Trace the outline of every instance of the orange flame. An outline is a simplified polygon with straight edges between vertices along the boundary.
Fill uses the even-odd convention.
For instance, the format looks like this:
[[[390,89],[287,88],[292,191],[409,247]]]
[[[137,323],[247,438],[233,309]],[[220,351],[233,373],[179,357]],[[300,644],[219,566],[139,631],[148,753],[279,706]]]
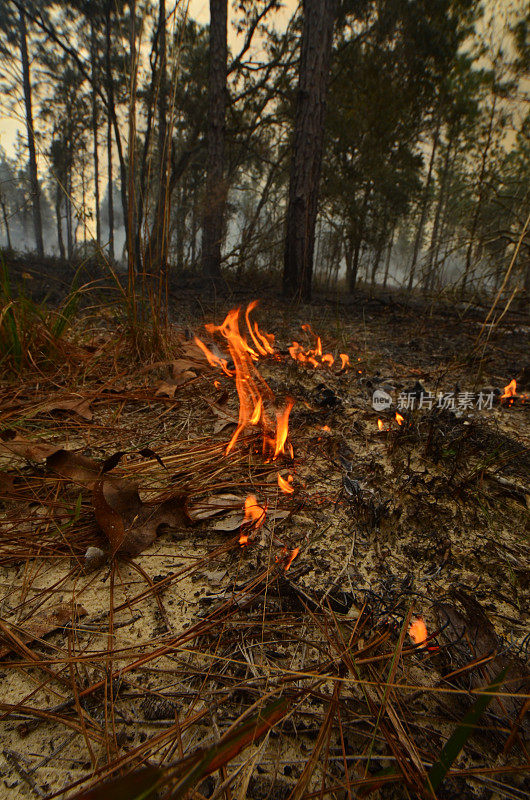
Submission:
[[[277,479],[278,485],[281,490],[284,494],[294,494],[294,489],[292,486],[293,476],[288,474],[287,480],[283,479],[279,473],[278,474]]]
[[[197,346],[202,350],[211,366],[220,367],[227,375],[231,376],[232,375],[227,367],[227,363],[226,359],[221,358],[215,355],[198,337],[194,337],[194,341]]]
[[[428,636],[427,629],[425,623],[421,617],[413,619],[409,628],[408,632],[410,637],[415,644],[424,647]]]
[[[284,569],[287,571],[289,570],[292,563],[298,554],[299,552],[299,547],[295,547],[292,551],[286,564]]]
[[[333,355],[329,354],[324,354],[321,359],[323,364],[330,366],[328,367],[332,367],[335,361]]]
[[[504,388],[504,392],[501,396],[501,400],[516,397],[517,393],[516,388],[517,390],[516,380],[512,379],[508,385]]]
[[[327,432],[331,432],[331,428],[327,425],[323,425],[325,426],[322,426],[321,430]]]
[[[274,349],[272,345],[274,341],[274,337],[272,334],[266,335],[259,331],[258,325],[255,321],[252,328],[250,321],[250,313],[257,306],[259,301],[256,300],[249,303],[245,313],[245,318],[248,330],[252,340],[259,355],[266,356],[274,353]]]
[[[395,419],[400,426],[404,424],[405,419],[400,413],[396,411]]]
[[[241,433],[247,426],[261,424],[266,428],[268,424],[264,409],[264,398],[272,399],[272,393],[257,371],[253,362],[259,358],[258,352],[248,345],[241,335],[239,329],[239,309],[234,309],[229,312],[222,325],[205,325],[206,329],[212,334],[218,333],[225,338],[235,369],[235,373],[231,373],[226,370],[226,361],[222,364],[218,358],[197,338],[196,341],[203,351],[211,364],[224,368],[227,373],[231,375],[235,374],[235,382],[240,404],[238,422],[236,429],[225,451],[227,455],[234,447]],[[247,322],[249,312],[247,308]]]
[[[349,355],[341,353],[339,356],[341,360],[341,368],[343,371],[346,367],[350,365]]]
[[[277,413],[276,417],[277,421],[275,446],[274,451],[274,459],[282,453],[285,454],[285,445],[288,435],[288,422],[290,413],[294,404],[294,400],[288,397],[286,406],[284,410]]]
[[[383,431],[384,429],[384,424],[382,420],[380,419],[378,419],[377,422],[378,427],[380,431]]]
[[[251,494],[246,498],[244,506],[244,520],[243,524],[246,528],[247,532],[249,527],[255,530],[259,529],[265,520],[266,513],[265,508],[261,507],[258,503],[256,496]],[[245,546],[248,542],[249,537],[248,533],[242,531],[240,534],[239,542],[241,546]]]

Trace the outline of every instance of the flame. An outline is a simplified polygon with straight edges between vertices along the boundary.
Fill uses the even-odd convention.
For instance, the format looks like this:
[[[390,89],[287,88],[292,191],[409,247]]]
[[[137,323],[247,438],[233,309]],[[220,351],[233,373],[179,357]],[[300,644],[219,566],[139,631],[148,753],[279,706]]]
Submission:
[[[226,361],[222,364],[220,359],[215,356],[200,340],[195,339],[212,365],[222,367],[227,374],[235,377],[236,388],[239,399],[239,414],[236,429],[225,451],[227,455],[234,447],[241,433],[247,426],[260,424],[266,429],[269,424],[264,407],[264,399],[272,400],[272,393],[267,384],[262,379],[253,362],[259,358],[259,353],[247,343],[241,335],[239,328],[239,318],[240,308],[230,310],[222,325],[205,325],[208,332],[212,334],[218,333],[225,339],[234,365],[234,373],[227,372]],[[250,331],[249,314],[255,304],[250,303],[246,313],[247,323]]]
[[[273,342],[274,344],[274,336],[271,334],[267,335],[260,332],[256,322],[255,321],[253,327],[250,322],[250,313],[257,306],[259,301],[255,300],[248,304],[245,314],[245,318],[248,330],[257,352],[259,355],[264,356],[270,355],[274,353]]]
[[[377,422],[378,427],[380,431],[383,431],[384,429],[384,424],[382,420],[380,419],[378,419]]]
[[[307,363],[316,368],[323,366],[332,367],[335,362],[335,357],[330,353],[323,353],[321,337],[316,335],[313,331],[309,323],[304,323],[301,327],[305,332],[314,337],[316,341],[314,348],[304,349],[302,345],[297,341],[293,341],[291,346],[288,349],[290,356],[295,360],[301,363]],[[349,363],[349,358],[344,354],[341,355],[342,368],[344,368],[346,362]]]
[[[348,366],[350,365],[349,355],[345,354],[342,353],[338,355],[341,360],[341,369],[343,370]]]
[[[427,629],[425,623],[421,617],[413,619],[409,628],[408,632],[410,637],[415,644],[424,647],[428,636]]]
[[[322,426],[321,430],[327,432],[331,432],[331,428],[327,425],[323,425],[325,426]]]
[[[244,547],[248,542],[249,536],[247,531],[249,527],[255,530],[259,529],[265,520],[266,512],[265,508],[261,507],[258,503],[256,496],[251,494],[246,498],[244,506],[244,520],[243,525],[246,526],[246,531],[240,533],[239,544]]]
[[[282,453],[285,454],[285,444],[287,440],[288,432],[288,421],[291,410],[294,404],[294,400],[288,397],[286,406],[283,411],[277,413],[276,417],[277,421],[276,432],[276,437],[274,451],[274,459]],[[291,457],[292,455],[292,447],[291,449]]]
[[[281,490],[284,494],[294,494],[294,489],[292,486],[293,476],[288,474],[287,480],[283,479],[279,473],[278,474],[277,479],[278,485]]]
[[[285,571],[288,571],[292,563],[298,554],[299,552],[299,547],[297,547],[293,549],[285,566]]]
[[[508,385],[504,388],[504,392],[501,396],[501,400],[516,397],[517,393],[516,388],[517,390],[516,380],[512,379]]]
[[[400,413],[396,411],[395,418],[397,422],[400,426],[404,424],[405,419]]]
[[[221,358],[215,355],[198,337],[194,337],[194,341],[197,346],[202,350],[211,366],[220,367],[226,375],[232,376],[232,373],[228,370],[227,365],[226,359]]]

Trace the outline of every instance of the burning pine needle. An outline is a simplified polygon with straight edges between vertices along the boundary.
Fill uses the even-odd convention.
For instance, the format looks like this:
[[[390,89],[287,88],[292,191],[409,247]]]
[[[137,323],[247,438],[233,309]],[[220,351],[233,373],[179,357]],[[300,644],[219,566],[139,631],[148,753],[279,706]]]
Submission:
[[[257,530],[261,527],[265,520],[266,512],[265,508],[259,505],[256,496],[252,494],[246,498],[244,506],[244,521],[242,525],[245,529],[241,531],[239,540],[240,546],[247,546],[249,539],[248,529]]]
[[[413,619],[409,628],[408,633],[413,642],[417,645],[424,647],[428,636],[427,629],[424,620],[420,617]]]
[[[278,485],[281,491],[285,494],[294,494],[294,489],[292,485],[293,477],[292,475],[288,475],[286,480],[278,473],[277,479]]]

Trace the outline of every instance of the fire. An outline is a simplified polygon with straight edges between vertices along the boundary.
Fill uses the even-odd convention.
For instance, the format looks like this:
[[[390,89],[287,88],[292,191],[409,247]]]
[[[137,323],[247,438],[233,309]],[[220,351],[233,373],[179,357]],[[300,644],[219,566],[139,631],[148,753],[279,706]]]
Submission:
[[[224,339],[234,366],[233,370],[228,368],[229,360],[215,352],[195,336],[195,342],[204,354],[210,365],[222,369],[225,374],[234,378],[239,399],[239,414],[236,429],[225,450],[226,455],[233,450],[242,432],[249,426],[259,426],[263,429],[264,454],[272,453],[274,460],[281,454],[293,454],[292,446],[288,442],[288,420],[294,401],[289,398],[284,409],[276,412],[276,428],[274,432],[274,414],[266,413],[275,400],[272,392],[257,370],[255,363],[262,357],[279,356],[274,349],[274,335],[260,331],[257,323],[251,321],[250,315],[259,302],[253,300],[247,307],[245,313],[246,332],[240,332],[240,308],[232,309],[221,325],[207,324],[205,329],[212,335],[220,335]],[[314,348],[306,349],[295,340],[287,350],[293,360],[319,368],[324,366],[330,368],[337,362],[332,353],[324,353],[321,338],[314,333],[310,325],[307,323],[301,326],[305,333],[315,338]],[[350,364],[349,357],[345,354],[340,354],[341,370]],[[214,382],[215,387],[219,387],[218,382]]]
[[[254,361],[259,359],[260,350],[266,351],[264,345],[260,344],[259,348],[255,349],[250,346],[242,336],[239,329],[239,318],[240,308],[230,311],[221,326],[205,325],[208,332],[212,334],[218,333],[225,339],[234,365],[234,373],[228,372],[226,360],[220,359],[214,354],[196,337],[195,341],[205,354],[210,364],[214,366],[221,366],[226,373],[234,377],[240,405],[239,409],[238,424],[225,452],[227,454],[233,449],[241,433],[246,427],[261,424],[264,429],[268,429],[270,424],[265,412],[264,400],[273,400],[272,392],[262,378],[254,365]],[[268,340],[263,334],[263,339],[258,339],[259,329],[255,329],[253,339],[254,344]],[[249,313],[255,305],[251,303],[246,312],[247,326],[251,332]]]
[[[384,424],[382,420],[378,418],[377,423],[379,431],[383,431],[384,429]]]
[[[501,396],[501,402],[507,399],[510,405],[513,403],[514,399],[517,395],[517,387],[516,380],[512,379],[508,385],[504,388],[504,392]]]
[[[304,332],[314,337],[316,341],[314,348],[305,349],[299,342],[294,341],[288,349],[290,356],[296,361],[309,364],[315,368],[326,366],[330,368],[334,365],[335,359],[333,355],[329,353],[323,353],[321,337],[316,335],[309,324],[305,323],[301,327]],[[344,364],[343,357],[349,361],[348,357],[343,354],[341,359],[344,369]]]
[[[287,476],[287,480],[283,479],[279,473],[278,474],[277,479],[278,485],[281,491],[285,494],[290,494],[294,493],[294,489],[292,486],[293,478],[292,474]]]
[[[255,321],[253,327],[250,322],[250,313],[257,306],[259,301],[255,300],[250,303],[247,308],[245,314],[245,318],[248,330],[257,352],[262,356],[273,355],[274,353],[274,334],[265,334],[259,331],[258,325]]]
[[[331,428],[327,425],[323,425],[325,426],[322,426],[321,430],[327,432],[331,432]]]
[[[266,509],[260,506],[255,495],[251,494],[246,498],[244,506],[244,521],[242,526],[245,526],[245,532],[241,531],[239,541],[240,545],[244,546],[248,544],[249,535],[247,531],[250,527],[254,530],[258,530],[265,521]]]
[[[405,419],[400,413],[396,411],[395,418],[397,422],[400,426],[404,424]]]
[[[421,617],[413,619],[409,628],[408,632],[410,637],[415,644],[424,647],[428,636],[427,629],[425,623]]]
[[[223,371],[223,372],[229,376],[233,375],[227,368],[227,360],[217,356],[197,337],[194,337],[194,341],[197,346],[202,350],[211,366],[220,367]]]
[[[274,451],[274,460],[282,453],[285,454],[285,446],[288,435],[288,422],[290,413],[294,404],[294,400],[292,398],[288,398],[286,406],[284,410],[277,413],[276,417],[277,421],[275,446]]]
[[[297,547],[293,549],[285,566],[285,571],[288,571],[292,563],[298,554],[299,552],[299,547]]]

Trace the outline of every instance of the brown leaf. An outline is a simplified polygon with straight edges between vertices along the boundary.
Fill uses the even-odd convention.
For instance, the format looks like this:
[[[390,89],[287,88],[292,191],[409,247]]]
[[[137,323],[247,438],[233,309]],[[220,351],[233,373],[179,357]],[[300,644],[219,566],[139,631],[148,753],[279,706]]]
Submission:
[[[162,381],[158,386],[155,392],[155,396],[166,396],[171,398],[174,397],[176,391],[179,385],[175,382],[169,381]]]
[[[0,435],[0,453],[6,453],[16,455],[31,461],[43,461],[52,454],[61,449],[61,445],[55,445],[45,442],[33,442],[28,440],[13,430],[9,429],[4,431]]]
[[[61,477],[92,489],[98,479],[101,472],[101,468],[99,464],[91,458],[69,451],[60,448],[46,459],[48,469]]]
[[[64,603],[36,614],[29,620],[19,623],[4,620],[4,630],[13,630],[14,637],[26,644],[41,638],[62,627],[74,617],[86,616],[87,612],[81,605],[74,606]],[[16,649],[16,643],[9,641],[10,637],[4,632],[0,637],[0,658],[3,658]]]
[[[203,358],[201,358],[197,364],[197,359],[192,360],[190,359],[177,359],[171,363],[173,379],[178,382],[182,383],[190,379],[186,377],[183,381],[184,376],[189,375],[191,372],[192,377],[196,377],[196,371],[200,368]]]
[[[177,497],[157,505],[146,504],[141,501],[136,485],[123,481],[106,479],[97,481],[93,490],[93,503],[97,522],[109,541],[112,556],[119,552],[136,555],[151,545],[155,540],[162,525],[179,526],[190,524],[184,509],[185,501],[184,497]]]
[[[70,395],[65,397],[58,397],[29,409],[25,409],[24,413],[26,418],[33,418],[41,414],[58,411],[72,412],[90,422],[93,418],[93,414],[90,408],[91,400]]]

